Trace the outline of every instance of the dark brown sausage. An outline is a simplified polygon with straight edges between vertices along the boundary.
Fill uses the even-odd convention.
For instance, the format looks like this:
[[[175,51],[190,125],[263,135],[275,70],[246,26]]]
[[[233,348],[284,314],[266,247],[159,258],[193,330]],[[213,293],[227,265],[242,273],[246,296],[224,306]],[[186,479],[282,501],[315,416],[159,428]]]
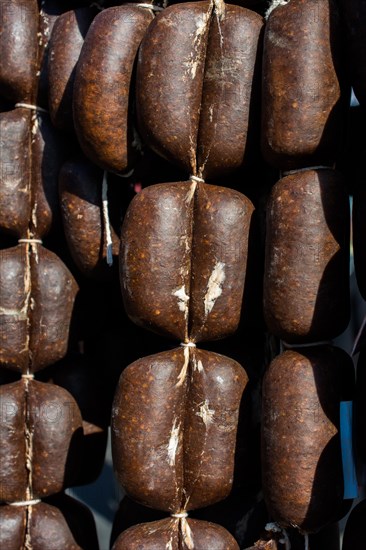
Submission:
[[[69,328],[74,302],[78,289],[76,282],[70,272],[56,255],[37,244],[26,244],[0,251],[0,290],[1,300],[0,321],[2,329],[0,333],[0,365],[21,372],[35,372],[59,360],[66,354],[68,342]]]
[[[183,528],[182,520],[172,518],[153,522],[141,524],[130,528],[121,534],[113,546],[112,550],[138,550],[142,548],[145,550],[210,550],[239,550],[239,547],[234,538],[222,527],[213,523],[191,519],[186,520]]]
[[[33,123],[30,130],[32,136],[31,153],[32,168],[31,173],[32,210],[29,222],[29,228],[33,236],[40,239],[49,233],[51,229],[57,227],[57,223],[60,221],[58,187],[58,177],[64,158],[64,153],[65,145],[57,132],[50,123],[48,114],[39,113],[36,119],[33,116]]]
[[[74,87],[73,107],[75,128],[82,148],[87,157],[104,169],[117,172],[125,171],[130,163],[133,150],[133,131],[130,118],[131,113],[130,94],[132,73],[137,50],[147,27],[153,18],[152,11],[131,5],[125,5],[107,9],[100,13],[93,21],[86,37],[77,66]]]
[[[301,343],[321,341],[335,337],[346,328],[349,318],[349,204],[348,197],[339,174],[331,170],[309,170],[284,177],[274,186],[267,210],[267,231],[264,288],[264,307],[266,323],[272,333],[289,343]]]
[[[226,497],[231,489],[233,479],[235,444],[239,410],[242,395],[248,380],[244,369],[234,361],[218,354],[191,348],[178,349],[143,358],[137,361],[125,370],[121,377],[114,401],[112,419],[114,465],[119,481],[129,495],[142,504],[167,511],[178,512],[183,509],[189,510],[209,505]]]
[[[218,339],[236,331],[239,320],[244,287],[249,235],[253,206],[245,196],[233,190],[194,182],[154,185],[144,190],[136,196],[129,208],[122,228],[121,245],[121,285],[126,311],[133,321],[152,330],[182,340]]]
[[[197,142],[197,165],[199,173],[205,178],[210,178],[227,173],[242,166],[250,157],[251,150],[256,143],[252,143],[256,128],[260,124],[257,96],[260,96],[259,73],[256,67],[261,50],[263,19],[256,13],[235,5],[226,5],[223,17],[214,16],[211,21],[205,62],[204,76]]]
[[[1,137],[0,146],[0,207],[1,211],[0,224],[1,230],[14,236],[21,237],[26,237],[31,212],[30,175],[30,141],[31,111],[24,109],[17,109],[0,114],[0,133]]]
[[[343,58],[340,21],[337,7],[334,0],[293,0],[274,9],[270,15],[266,27],[264,41],[262,113],[262,148],[266,161],[282,169],[290,169],[318,165],[333,165],[338,152],[348,100],[348,90],[343,98],[344,77],[341,73]]]
[[[67,351],[69,331],[74,302],[78,289],[76,282],[69,270],[55,254],[40,246],[37,252],[31,254],[31,271],[33,276],[31,293],[34,303],[31,316],[30,333],[30,347],[32,351],[31,365],[33,372],[41,369],[63,358]]]
[[[26,238],[30,229],[32,236],[39,239],[45,236],[55,224],[58,219],[58,175],[63,157],[63,145],[56,132],[49,122],[47,114],[39,113],[22,108],[0,114],[1,143],[0,154],[0,199],[1,213],[0,228],[4,231],[20,238]]]
[[[102,190],[103,172],[90,162],[84,159],[64,163],[59,176],[60,186],[60,200],[64,229],[70,252],[77,266],[85,275],[108,280],[112,277],[112,272],[106,261],[106,239],[102,208]],[[112,248],[113,256],[118,257],[120,240],[111,225]]]
[[[150,26],[144,38],[140,49],[137,72],[137,112],[140,131],[147,144],[163,157],[177,164],[188,173],[208,177],[233,170],[242,164],[246,150],[251,96],[255,65],[257,58],[259,37],[263,22],[258,14],[237,6],[227,5],[217,8],[211,2],[190,2],[169,7],[159,14]],[[157,84],[156,74],[164,75]]]
[[[76,403],[72,396],[62,388],[30,380],[23,380],[1,386],[0,393],[3,414],[0,420],[0,429],[4,437],[2,447],[0,476],[1,498],[9,503],[44,497],[61,491],[72,484],[77,476],[80,465],[80,457],[82,429],[82,422],[80,413]]]
[[[353,380],[354,374],[352,361],[344,351],[336,348],[322,346],[322,347],[299,348],[295,351],[287,351],[272,361],[264,378],[263,386],[262,441],[262,461],[264,494],[271,516],[284,527],[294,526],[305,532],[315,532],[338,518],[343,504],[343,480],[341,451],[339,429],[340,401],[353,399]]]
[[[38,26],[38,4],[36,0],[14,0],[10,2],[6,0],[1,0],[0,7],[1,21],[0,44],[1,57],[0,80],[0,95],[13,102],[32,102],[36,84],[37,58],[38,42],[37,38]]]
[[[28,547],[39,550],[96,550],[98,546],[95,540],[89,545],[79,545],[72,532],[66,520],[64,513],[54,506],[42,502],[32,506],[26,507],[0,506],[0,546],[9,550],[19,550],[19,548],[24,548],[25,533],[27,531]],[[85,520],[85,514],[80,514],[79,510],[75,511],[75,519],[81,521]],[[84,528],[89,531],[93,528],[93,523],[91,517],[88,522],[84,524]],[[83,539],[88,541],[88,536]],[[21,541],[18,546],[17,541]]]
[[[95,14],[94,10],[90,8],[80,8],[75,10],[69,11],[59,16],[56,21],[51,36],[49,45],[48,68],[49,102],[49,108],[52,121],[57,128],[71,130],[74,128],[72,109],[72,101],[76,66],[84,40],[84,39]]]

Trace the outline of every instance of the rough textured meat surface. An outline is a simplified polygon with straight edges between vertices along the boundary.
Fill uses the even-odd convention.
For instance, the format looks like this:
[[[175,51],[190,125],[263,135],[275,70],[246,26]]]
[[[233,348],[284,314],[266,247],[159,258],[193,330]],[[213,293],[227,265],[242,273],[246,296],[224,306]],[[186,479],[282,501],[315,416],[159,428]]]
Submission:
[[[324,165],[332,165],[336,159],[342,134],[344,118],[348,104],[348,91],[344,99],[341,92],[344,84],[343,67],[343,57],[340,21],[338,9],[334,0],[293,0],[273,10],[266,25],[264,41],[262,113],[262,148],[266,161],[282,169],[300,168],[305,166]]]
[[[36,78],[38,46],[37,42],[38,22],[38,5],[36,0],[30,0],[26,2],[22,0],[1,0],[0,6],[1,18],[0,43],[1,58],[0,79],[0,95],[13,102],[32,102]]]
[[[14,236],[25,238],[31,213],[30,178],[30,143],[29,130],[31,123],[31,114],[29,110],[21,109],[0,113],[0,168],[1,172],[0,183],[0,207],[1,211],[0,226],[1,230]]]
[[[75,401],[67,391],[54,385],[48,385],[34,381],[23,379],[16,383],[1,385],[0,390],[0,400],[5,413],[0,420],[0,431],[2,435],[0,480],[1,492],[0,499],[7,502],[17,502],[37,498],[42,498],[59,492],[72,485],[77,476],[80,465],[80,455],[82,440],[82,421],[80,412]]]
[[[183,341],[194,341],[223,338],[235,331],[239,321],[245,282],[249,236],[254,206],[244,195],[230,189],[193,182],[155,185],[145,189],[134,198],[127,212],[122,229],[120,261],[122,293],[127,313],[137,324]]]
[[[60,184],[60,199],[64,230],[70,252],[78,268],[87,276],[110,280],[112,272],[106,261],[107,246],[102,207],[102,190],[103,172],[85,159],[78,159],[64,164],[61,170],[59,178]],[[112,255],[117,257],[119,252],[120,240],[111,225]]]
[[[48,233],[58,220],[58,175],[63,159],[63,153],[64,147],[54,128],[50,124],[48,115],[32,112],[28,109],[22,108],[17,109],[0,114],[0,130],[1,134],[0,151],[0,200],[1,214],[0,227],[3,231],[20,238],[27,238],[30,232],[34,238],[40,239]]]
[[[259,15],[241,7],[221,4],[216,7],[213,2],[191,2],[168,7],[152,22],[143,40],[140,50],[137,71],[137,112],[140,131],[147,144],[159,154],[183,168],[187,173],[207,177],[211,177],[235,169],[243,163],[247,145],[249,118],[253,114],[250,103],[258,51],[258,44],[263,21]],[[156,74],[164,75],[157,83]]]
[[[209,522],[189,519],[185,520],[184,526],[182,526],[182,520],[172,518],[159,521],[137,525],[123,532],[116,541],[112,550],[138,550],[143,547],[146,550],[225,550],[238,550],[239,547],[234,538],[221,526]]]
[[[285,527],[294,526],[305,532],[315,532],[333,521],[338,520],[343,502],[343,477],[339,427],[340,401],[353,399],[353,367],[352,362],[346,353],[340,349],[328,347],[314,347],[312,348],[300,348],[296,351],[287,351],[273,360],[265,375],[263,385],[262,436],[262,462],[264,495],[271,517]]]
[[[110,8],[101,12],[94,20],[85,39],[77,66],[74,87],[73,107],[75,128],[81,146],[86,156],[102,168],[106,170],[119,172],[127,169],[131,159],[134,138],[131,123],[130,87],[133,68],[137,51],[146,29],[153,18],[152,11],[131,5]]]
[[[99,550],[94,521],[89,511],[80,503],[69,497],[62,496],[60,500],[60,508],[43,502],[27,507],[0,506],[0,547],[9,550],[19,550],[19,548],[25,548],[41,550]],[[72,510],[73,516],[66,510],[65,503],[71,512]],[[61,501],[67,499],[66,503]],[[81,530],[80,525],[84,526]]]
[[[21,372],[35,372],[61,359],[67,351],[69,328],[74,302],[78,289],[76,282],[67,268],[55,254],[36,244],[29,243],[0,251],[0,294],[1,298],[0,321],[1,326],[0,337],[0,365]]]
[[[58,128],[68,130],[73,130],[74,126],[73,120],[72,103],[76,67],[86,34],[95,15],[95,11],[91,8],[80,8],[78,9],[69,11],[59,16],[54,25],[49,45],[48,66],[48,77],[49,109],[51,118],[54,125]]]
[[[272,333],[289,343],[301,343],[321,341],[335,337],[346,328],[349,318],[349,202],[339,174],[331,170],[311,170],[286,176],[277,183],[273,189],[267,209],[267,230],[264,287],[264,309],[267,326]]]
[[[129,495],[142,504],[166,511],[175,512],[203,507],[223,499],[228,495],[232,487],[238,418],[242,395],[248,380],[244,369],[236,362],[223,356],[202,350],[182,347],[174,350],[143,358],[130,365],[122,374],[114,401],[112,418],[114,467],[119,481]]]

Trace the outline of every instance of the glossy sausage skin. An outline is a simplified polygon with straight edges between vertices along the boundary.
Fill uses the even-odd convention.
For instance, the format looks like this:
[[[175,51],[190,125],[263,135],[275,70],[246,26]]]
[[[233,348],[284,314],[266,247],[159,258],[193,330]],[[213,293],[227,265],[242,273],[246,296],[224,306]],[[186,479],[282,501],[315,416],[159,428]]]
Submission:
[[[331,166],[335,162],[339,149],[348,103],[348,90],[344,88],[344,65],[339,12],[334,0],[292,0],[286,4],[278,7],[270,14],[266,27],[264,41],[262,113],[262,150],[266,161],[281,169],[291,169],[319,165]]]
[[[264,287],[264,310],[266,323],[271,332],[288,343],[308,343],[330,339],[338,335],[346,328],[349,318],[349,206],[348,197],[339,174],[331,170],[308,170],[283,177],[273,188],[267,209],[267,230]]]
[[[123,172],[129,167],[133,153],[133,131],[131,125],[131,109],[130,100],[132,72],[138,48],[146,29],[153,18],[152,11],[130,5],[107,8],[96,17],[91,25],[82,48],[77,66],[74,87],[73,109],[75,128],[81,146],[87,157],[105,170]]]
[[[259,15],[239,6],[225,5],[219,14],[213,3],[204,1],[179,4],[169,7],[156,17],[150,26],[142,42],[137,66],[137,113],[140,132],[147,144],[163,157],[177,164],[188,173],[209,178],[232,171],[243,164],[250,138],[249,118],[255,114],[255,102],[251,103],[251,97],[258,75],[255,69],[260,49],[259,45],[263,21]],[[156,74],[164,75],[157,83]]]
[[[342,508],[344,491],[339,427],[340,401],[353,399],[354,385],[354,374],[352,361],[344,351],[330,346],[319,346],[286,351],[272,361],[265,375],[263,385],[262,438],[262,462],[264,495],[271,516],[284,527],[295,526],[306,532],[315,532],[329,523],[338,520]]]
[[[126,311],[133,321],[144,327],[180,340],[196,341],[222,338],[234,332],[238,327],[245,284],[249,237],[254,206],[246,197],[236,191],[221,187],[193,182],[154,185],[145,189],[134,198],[127,212],[122,228],[120,261],[121,285]]]
[[[69,328],[74,302],[78,289],[76,282],[70,272],[56,255],[37,244],[19,244],[18,246],[0,251],[0,292],[2,300],[0,342],[0,365],[19,372],[35,372],[59,360],[66,354],[68,342]]]
[[[163,548],[174,550],[187,550],[191,549],[200,550],[238,550],[239,547],[234,538],[222,527],[213,523],[191,519],[186,520],[187,527],[182,527],[181,520],[172,518],[138,525],[130,528],[122,533],[118,538],[113,546],[112,550],[138,550],[143,547],[146,550],[162,550]],[[187,539],[187,529],[189,530]]]
[[[82,439],[82,419],[76,402],[66,390],[57,386],[45,384],[32,380],[21,380],[15,383],[2,385],[0,389],[0,396],[3,412],[0,423],[0,429],[2,434],[0,482],[1,488],[1,500],[8,502],[18,502],[30,499],[28,490],[31,485],[32,498],[42,498],[61,491],[72,484],[76,478],[80,464],[80,455]]]
[[[214,353],[196,349],[181,348],[143,358],[130,365],[122,374],[114,401],[112,418],[114,466],[120,483],[133,499],[145,505],[166,511],[175,512],[203,507],[223,499],[229,494],[233,483],[234,461],[239,410],[242,395],[248,380],[244,369],[236,362],[228,358]]]

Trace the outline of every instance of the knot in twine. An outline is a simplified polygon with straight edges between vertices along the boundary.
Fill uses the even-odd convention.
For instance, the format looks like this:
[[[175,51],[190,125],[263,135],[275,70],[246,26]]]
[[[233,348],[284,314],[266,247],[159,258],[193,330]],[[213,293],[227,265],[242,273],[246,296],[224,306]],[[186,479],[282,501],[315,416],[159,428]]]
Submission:
[[[197,183],[205,183],[205,180],[202,178],[198,176],[192,175],[190,175],[189,178],[190,181]]]

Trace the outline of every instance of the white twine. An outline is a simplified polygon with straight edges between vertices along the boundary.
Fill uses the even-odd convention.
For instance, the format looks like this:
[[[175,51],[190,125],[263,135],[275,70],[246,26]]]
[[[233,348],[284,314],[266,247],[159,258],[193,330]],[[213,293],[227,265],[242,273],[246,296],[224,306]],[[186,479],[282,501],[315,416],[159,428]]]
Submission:
[[[308,534],[304,534],[305,550],[309,550],[309,536]]]
[[[48,111],[45,109],[36,105],[25,103],[19,102],[21,103],[16,103],[15,106],[17,108],[25,108],[34,111],[46,113],[48,114]]]
[[[110,224],[108,208],[108,194],[107,171],[104,171],[103,175],[102,192],[102,203],[103,219],[106,238],[106,261],[109,267],[113,265],[113,249]]]
[[[273,10],[274,10],[278,7],[287,5],[290,1],[291,0],[272,0],[271,4],[270,5],[265,14],[265,18],[268,19],[269,16]]]
[[[25,379],[32,380],[34,379],[34,374],[28,373],[24,374],[22,374],[21,377]]]
[[[201,183],[205,183],[205,180],[204,179],[197,176],[191,175],[190,174],[189,180],[193,182]]]
[[[282,537],[284,537],[279,540],[279,542],[285,545],[286,550],[291,550],[291,544],[287,532],[284,528],[281,528],[279,524],[274,522],[270,522],[272,523],[268,523],[265,527],[265,530],[269,532],[280,533],[281,533]]]
[[[224,17],[225,13],[225,4],[224,0],[215,0],[213,1],[215,10],[218,18],[221,19]]]
[[[295,169],[281,172],[281,177],[298,173],[300,173],[312,170],[333,170],[332,166],[319,165],[317,166],[311,166],[303,168]]]
[[[150,9],[150,10],[158,12],[163,11],[164,8],[160,7],[161,6],[156,6],[152,4],[144,3],[139,3],[135,5],[138,7],[140,7],[146,9]]]
[[[182,512],[171,514],[171,517],[178,520],[180,522],[180,526],[183,539],[183,540],[185,544],[189,550],[193,550],[194,546],[193,535],[187,520],[188,514],[186,511],[182,511]]]
[[[192,342],[188,342],[186,343],[182,342],[179,346],[186,347],[196,348],[196,344]]]
[[[184,518],[188,517],[188,513],[185,511],[183,511],[183,512],[171,514],[171,517],[181,519],[179,518]]]
[[[41,502],[41,500],[39,499],[31,499],[33,500],[28,500],[16,502],[7,502],[6,504],[10,505],[11,506],[28,506],[35,505]]]
[[[42,245],[43,243],[43,241],[39,239],[25,238],[18,240],[18,243],[23,243],[38,244]]]

